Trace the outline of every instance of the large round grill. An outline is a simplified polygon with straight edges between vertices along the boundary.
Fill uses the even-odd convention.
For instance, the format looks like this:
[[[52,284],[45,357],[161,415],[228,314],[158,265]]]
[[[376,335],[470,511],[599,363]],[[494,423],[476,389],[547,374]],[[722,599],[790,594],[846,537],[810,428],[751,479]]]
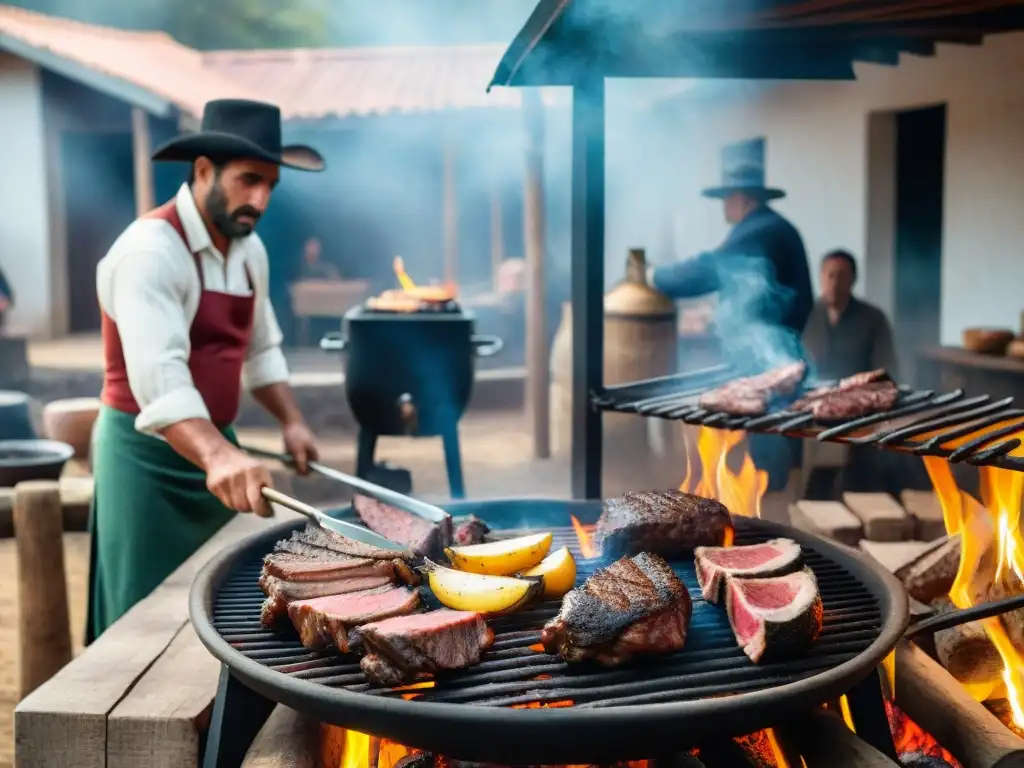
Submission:
[[[326,721],[464,760],[492,760],[497,753],[505,764],[602,762],[658,756],[717,737],[750,733],[838,696],[869,675],[894,646],[908,623],[906,597],[895,579],[858,554],[818,538],[768,521],[738,519],[736,543],[753,543],[784,535],[797,540],[817,577],[824,605],[824,633],[809,652],[791,661],[753,665],[736,645],[723,610],[702,601],[691,561],[672,563],[693,596],[693,614],[684,651],[614,669],[570,666],[539,650],[540,627],[558,612],[560,601],[546,602],[529,611],[491,621],[497,641],[478,666],[436,679],[433,685],[393,690],[373,687],[364,679],[355,656],[303,648],[294,633],[279,634],[261,628],[258,616],[263,597],[257,585],[262,559],[296,524],[281,525],[226,550],[198,575],[191,594],[191,617],[202,641],[241,681],[263,695]],[[464,502],[447,505],[453,515],[475,513],[495,527],[545,529],[550,519],[594,521],[601,506],[593,502],[510,500],[490,502]],[[606,562],[582,559],[573,527],[556,527],[553,547],[568,545],[579,559],[578,584]]]

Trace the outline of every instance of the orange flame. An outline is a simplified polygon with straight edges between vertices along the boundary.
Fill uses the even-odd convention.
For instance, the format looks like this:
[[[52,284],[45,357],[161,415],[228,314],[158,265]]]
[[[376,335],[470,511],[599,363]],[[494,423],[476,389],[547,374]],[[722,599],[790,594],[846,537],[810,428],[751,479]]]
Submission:
[[[1024,539],[1021,532],[1021,506],[1024,499],[1024,474],[1012,471],[989,467],[980,468],[981,503],[959,489],[949,467],[939,458],[925,458],[925,464],[942,508],[947,531],[951,534],[959,533],[961,538],[961,559],[956,577],[949,593],[950,601],[961,610],[993,598],[988,588],[994,584],[1011,594],[1024,593]],[[1015,647],[1000,616],[982,621],[984,629],[1001,656],[1004,665],[1003,678],[1014,725],[1024,728],[1024,649]],[[979,692],[969,689],[973,696],[989,696],[991,691]]]
[[[593,540],[593,533],[596,527],[595,525],[584,525],[574,516],[570,515],[572,525],[575,531],[578,540],[580,551],[584,558],[589,559],[599,557],[598,549]]]
[[[756,468],[748,452],[744,448],[741,455],[739,472],[735,472],[730,468],[728,459],[733,451],[744,439],[746,433],[738,431],[727,431],[701,426],[696,441],[696,450],[700,472],[699,479],[694,476],[691,458],[691,440],[689,434],[684,432],[686,443],[686,465],[685,476],[678,490],[718,500],[734,514],[759,518],[761,514],[761,503],[768,486],[768,473]]]

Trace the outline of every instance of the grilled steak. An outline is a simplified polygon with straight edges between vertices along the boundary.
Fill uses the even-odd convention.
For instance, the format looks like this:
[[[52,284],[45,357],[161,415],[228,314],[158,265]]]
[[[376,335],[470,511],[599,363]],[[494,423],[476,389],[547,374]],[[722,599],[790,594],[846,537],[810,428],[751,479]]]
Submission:
[[[754,416],[766,413],[771,398],[786,396],[794,393],[806,374],[806,364],[802,362],[794,362],[755,376],[737,379],[701,395],[698,399],[699,407],[712,411],[726,413],[739,416]]]
[[[596,528],[597,538],[601,545],[602,555],[609,558],[646,551],[672,558],[687,555],[699,546],[721,546],[731,542],[733,534],[732,519],[727,508],[718,501],[678,491],[653,491],[649,492],[628,492],[618,497],[606,500]]]
[[[730,624],[738,644],[754,663],[790,657],[806,649],[821,633],[823,618],[823,606],[814,575],[809,568],[788,575],[771,578],[726,578],[726,606]]]
[[[800,546],[791,539],[780,538],[754,545],[727,547],[697,547],[694,552],[696,574],[704,599],[711,603],[718,603],[725,595],[726,577],[744,578],[780,576],[790,573],[800,568],[802,559]]]
[[[288,615],[299,634],[300,640],[305,647],[314,648],[331,644],[341,652],[348,652],[348,634],[354,627],[394,616],[410,614],[420,606],[419,591],[406,588],[383,587],[366,591],[328,596],[292,602],[288,607]]]
[[[397,557],[412,560],[414,555],[410,552],[398,552],[365,544],[332,531],[327,530],[315,525],[308,525],[305,529],[293,533],[290,542],[279,542],[277,548],[288,547],[287,551],[297,551],[301,554],[305,552],[292,547],[305,546],[328,550],[332,552],[363,558],[378,560],[390,560]]]
[[[637,654],[666,653],[683,648],[692,609],[691,599],[685,586],[664,559],[648,553],[642,553],[633,557],[624,558],[599,571],[565,596],[559,615],[547,623],[542,631],[541,642],[548,653],[556,654],[569,663],[591,659],[607,666],[619,665]]]
[[[445,670],[462,669],[479,663],[482,653],[494,643],[494,634],[478,613],[442,609],[436,611],[392,618],[359,626],[350,633],[348,647],[366,652],[360,665],[367,677],[378,685],[392,687],[409,683],[419,678]]]
[[[358,516],[368,528],[390,540],[408,547],[416,556],[437,559],[441,558],[444,548],[450,544],[451,531],[416,515],[367,497],[356,495],[353,500],[353,507]]]
[[[888,379],[843,388],[843,383],[827,391],[819,390],[793,404],[791,409],[797,411],[809,411],[817,421],[843,421],[858,418],[865,415],[887,411],[892,408],[898,398],[899,392],[897,385]]]

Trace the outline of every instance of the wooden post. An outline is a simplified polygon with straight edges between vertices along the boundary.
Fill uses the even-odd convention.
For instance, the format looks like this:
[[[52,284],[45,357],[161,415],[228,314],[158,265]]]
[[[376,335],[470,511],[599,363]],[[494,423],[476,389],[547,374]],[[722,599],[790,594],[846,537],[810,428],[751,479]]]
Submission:
[[[458,285],[458,207],[455,182],[455,151],[453,138],[446,128],[443,139],[443,195],[444,279],[447,284]]]
[[[550,458],[550,394],[549,357],[545,316],[546,302],[544,279],[545,223],[545,203],[543,181],[544,113],[539,93],[534,89],[525,89],[523,103],[526,131],[526,145],[524,195],[524,237],[527,278],[526,317],[527,384],[526,401],[532,415],[534,454],[536,458]]]
[[[134,106],[131,113],[133,146],[134,184],[137,215],[141,215],[155,208],[155,195],[151,160],[152,146],[150,134],[148,114],[142,109]]]
[[[14,521],[18,567],[20,674],[20,699],[48,680],[71,660],[72,654],[63,543],[63,517],[59,484],[54,481],[29,481],[18,484],[15,490]]]
[[[492,289],[496,294],[499,290],[499,273],[505,257],[504,249],[503,216],[501,188],[497,183],[492,190],[491,199],[491,241]]]

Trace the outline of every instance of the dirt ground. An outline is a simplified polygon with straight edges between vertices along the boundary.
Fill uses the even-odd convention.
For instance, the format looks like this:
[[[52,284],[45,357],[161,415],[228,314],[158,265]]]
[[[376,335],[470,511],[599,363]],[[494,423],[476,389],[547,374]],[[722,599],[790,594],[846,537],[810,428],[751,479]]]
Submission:
[[[533,458],[533,443],[522,412],[480,414],[464,420],[461,425],[462,455],[468,498],[523,496],[567,497],[570,492],[568,457],[560,455],[543,461]],[[0,540],[0,579],[13,587],[0,595],[0,699],[0,768],[9,768],[13,763],[13,709],[18,697],[17,626],[16,556],[14,539]],[[604,479],[606,497],[628,489],[675,487],[681,481],[686,463],[673,455],[662,459],[638,458],[635,451],[625,451],[618,440],[606,440],[606,450],[614,455],[606,457]],[[424,498],[443,499],[449,495],[440,439],[382,438],[377,451],[377,461],[386,460],[413,471],[414,493]],[[88,562],[88,534],[70,533],[65,535],[65,557],[72,628],[76,651],[80,653],[84,624]],[[348,492],[329,481],[299,479],[291,485],[291,493],[313,504],[326,505],[330,498],[346,499]],[[355,452],[353,436],[321,439],[322,461],[348,472],[353,471]],[[243,443],[275,450],[280,449],[277,432],[246,431],[239,435]]]

